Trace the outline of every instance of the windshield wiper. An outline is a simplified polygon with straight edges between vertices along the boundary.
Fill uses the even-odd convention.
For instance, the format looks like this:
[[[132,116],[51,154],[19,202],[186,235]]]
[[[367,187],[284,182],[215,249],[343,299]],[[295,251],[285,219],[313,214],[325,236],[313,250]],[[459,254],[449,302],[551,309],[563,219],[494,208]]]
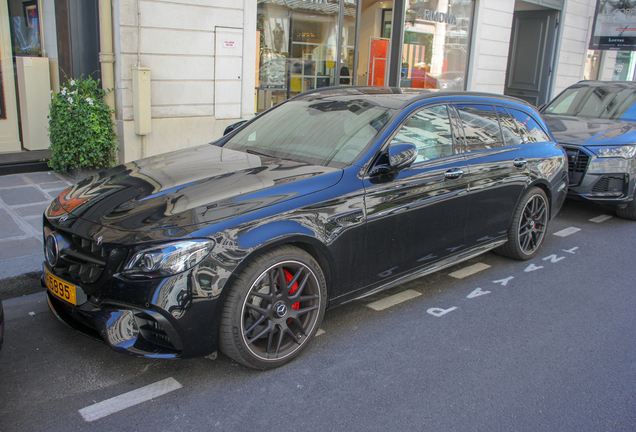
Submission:
[[[270,155],[251,149],[246,149],[248,150],[244,150],[248,153],[265,157],[273,158],[275,157]]]

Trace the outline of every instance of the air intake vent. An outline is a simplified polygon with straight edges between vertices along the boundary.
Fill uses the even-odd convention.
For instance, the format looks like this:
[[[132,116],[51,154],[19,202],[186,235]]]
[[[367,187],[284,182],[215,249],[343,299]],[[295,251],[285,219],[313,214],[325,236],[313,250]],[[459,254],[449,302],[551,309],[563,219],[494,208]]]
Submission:
[[[569,148],[565,148],[568,158],[569,186],[579,186],[584,176],[588,166],[589,160],[589,155],[575,148]]]

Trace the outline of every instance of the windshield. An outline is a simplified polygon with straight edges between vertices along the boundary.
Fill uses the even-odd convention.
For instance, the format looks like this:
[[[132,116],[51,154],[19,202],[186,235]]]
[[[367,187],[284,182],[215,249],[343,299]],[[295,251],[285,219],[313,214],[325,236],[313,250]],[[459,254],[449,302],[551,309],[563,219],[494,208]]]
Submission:
[[[607,86],[585,86],[569,88],[567,89],[545,108],[544,113],[557,115],[587,117],[616,120],[636,121],[636,89],[609,85]]]
[[[390,117],[393,110],[362,99],[338,100],[311,100],[304,99],[287,101],[245,127],[229,140],[223,147],[278,158],[304,162],[316,165],[342,167],[356,159],[367,146]]]

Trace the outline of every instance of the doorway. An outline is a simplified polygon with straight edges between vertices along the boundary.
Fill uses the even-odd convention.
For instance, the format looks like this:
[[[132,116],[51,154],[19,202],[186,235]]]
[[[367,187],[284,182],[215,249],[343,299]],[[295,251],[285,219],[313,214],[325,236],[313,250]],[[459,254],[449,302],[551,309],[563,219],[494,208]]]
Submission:
[[[536,106],[540,106],[548,101],[553,73],[554,58],[559,12],[553,9],[542,8],[541,10],[515,10],[513,20],[504,94],[522,99]]]

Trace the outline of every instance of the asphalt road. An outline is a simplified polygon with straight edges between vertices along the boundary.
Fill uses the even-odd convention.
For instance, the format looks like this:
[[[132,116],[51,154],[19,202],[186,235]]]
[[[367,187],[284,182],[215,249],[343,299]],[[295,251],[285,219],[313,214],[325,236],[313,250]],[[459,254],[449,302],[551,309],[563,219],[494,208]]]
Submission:
[[[401,287],[327,311],[320,334],[300,358],[281,369],[256,373],[225,358],[172,361],[131,358],[110,351],[106,346],[79,335],[56,320],[48,310],[42,294],[5,301],[6,339],[0,355],[0,431],[72,431],[77,430],[194,431],[205,430],[250,431],[432,430],[443,431],[636,431],[636,266],[636,223],[613,217],[595,222],[589,220],[612,212],[568,201],[551,226],[540,256],[528,262],[513,261],[490,253]],[[459,270],[470,273],[470,269],[481,270],[459,279],[450,275]]]

